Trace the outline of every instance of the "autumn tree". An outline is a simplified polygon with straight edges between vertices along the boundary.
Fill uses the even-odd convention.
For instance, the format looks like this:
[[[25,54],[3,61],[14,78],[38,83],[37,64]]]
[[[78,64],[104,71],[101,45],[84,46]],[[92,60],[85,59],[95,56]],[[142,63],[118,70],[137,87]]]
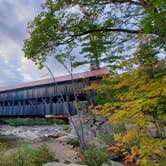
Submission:
[[[166,164],[166,156],[165,152],[166,146],[166,135],[165,131],[166,117],[166,98],[165,94],[166,88],[165,82],[166,76],[166,61],[157,59],[157,54],[154,48],[153,48],[147,43],[142,43],[138,48],[136,52],[134,57],[131,62],[137,66],[129,71],[109,77],[104,78],[103,81],[104,81],[102,85],[95,84],[86,89],[95,89],[98,91],[98,95],[96,96],[96,100],[98,104],[96,107],[96,113],[107,117],[111,123],[120,124],[125,124],[127,131],[125,134],[119,133],[115,133],[114,137],[117,142],[117,146],[112,146],[107,149],[116,153],[124,153],[124,161],[126,164],[130,161],[131,162],[136,162],[138,165],[143,166],[154,165],[154,166]],[[130,150],[125,153],[126,146],[130,144]],[[123,145],[121,149],[118,147],[119,143]]]
[[[98,105],[96,108],[97,113],[107,117],[111,123],[124,123],[128,129],[125,134],[118,133],[114,135],[117,144],[126,147],[127,144],[131,144],[130,151],[125,158],[131,161],[135,157],[137,164],[143,166],[153,165],[157,166],[166,164],[165,160],[166,156],[165,151],[166,147],[165,134],[164,130],[166,122],[165,109],[166,111],[166,88],[165,84],[166,78],[166,62],[160,58],[165,55],[166,45],[166,5],[165,0],[71,0],[47,0],[43,5],[43,10],[28,26],[30,38],[24,41],[24,48],[25,56],[33,61],[42,67],[48,56],[53,56],[62,62],[72,56],[72,66],[84,65],[89,63],[91,69],[100,68],[100,64],[109,66],[114,75],[103,80],[105,82],[101,85],[94,85],[88,88],[97,90],[98,94],[96,98]],[[118,69],[121,73],[114,72]],[[155,134],[152,133],[155,129]],[[110,150],[114,148],[109,147]]]

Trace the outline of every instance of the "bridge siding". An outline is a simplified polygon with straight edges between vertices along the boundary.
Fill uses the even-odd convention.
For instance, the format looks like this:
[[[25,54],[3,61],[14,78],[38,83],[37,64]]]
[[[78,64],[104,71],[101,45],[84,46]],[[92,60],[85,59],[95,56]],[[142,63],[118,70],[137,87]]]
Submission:
[[[64,103],[51,103],[45,104],[29,105],[25,105],[7,106],[1,106],[0,109],[0,116],[41,116],[53,114],[54,115],[68,115],[68,113],[65,108],[65,104],[66,104],[66,109],[70,111],[70,115],[73,115],[77,113],[77,111],[72,102],[68,102]]]
[[[68,115],[66,108],[70,111],[70,115],[74,115],[78,112],[77,111],[72,102],[73,98],[70,97],[74,95],[72,84],[70,80],[66,82],[57,86],[54,85],[56,84],[37,86],[28,88],[18,89],[1,92],[0,93],[0,117],[4,117],[6,116],[10,117],[17,116],[42,116],[51,114],[54,115]],[[77,80],[74,84],[74,89],[80,100],[89,100],[86,97],[90,95],[89,93],[84,91],[84,88],[88,85],[99,82],[100,80],[93,79],[93,80],[86,81],[82,80]],[[60,93],[62,94],[66,102],[64,103],[60,103],[58,102],[58,98],[60,98]],[[57,100],[53,99],[57,97]],[[84,99],[83,98],[84,95]]]
[[[0,93],[0,117],[7,116],[42,116],[51,114],[56,115],[68,115],[66,108],[70,111],[70,115],[74,115],[78,112],[77,111],[73,104],[74,96],[73,87],[79,100],[82,101],[88,101],[91,103],[93,103],[94,92],[91,91],[85,92],[84,89],[87,85],[91,85],[93,83],[100,83],[101,81],[101,76],[92,76],[94,77],[74,79],[74,85],[73,85],[71,80],[64,81],[60,82],[58,82],[58,86],[55,86],[55,83],[44,84],[27,87],[29,86],[27,86],[15,89],[6,88],[6,90],[1,90]],[[60,103],[58,99],[60,98],[60,92],[63,96],[65,101],[65,103]],[[104,74],[109,74],[107,73],[101,73]],[[87,106],[87,102],[85,105]]]
[[[18,89],[10,91],[4,92],[0,92],[0,102],[5,101],[21,100],[37,98],[47,97],[51,97],[60,96],[60,92],[63,96],[69,96],[73,94],[73,89],[70,82],[65,84],[59,85],[56,88],[54,84],[50,85],[46,85],[41,87],[35,87],[24,89]],[[95,83],[99,81],[94,80],[86,83],[79,82],[74,84],[74,90],[75,90],[77,94],[79,94],[83,93],[83,89],[88,85],[92,83]]]

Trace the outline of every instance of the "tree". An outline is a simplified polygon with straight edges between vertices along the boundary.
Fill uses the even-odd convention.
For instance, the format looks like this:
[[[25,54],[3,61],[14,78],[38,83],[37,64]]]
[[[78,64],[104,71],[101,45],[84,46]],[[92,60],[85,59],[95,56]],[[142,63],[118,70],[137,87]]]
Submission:
[[[53,55],[63,64],[70,57],[72,57],[72,66],[75,66],[89,63],[91,69],[99,68],[102,63],[109,66],[112,71],[115,71],[117,67],[123,69],[121,74],[117,73],[106,79],[105,77],[103,85],[94,85],[88,89],[95,89],[99,92],[96,98],[99,105],[96,107],[97,113],[108,117],[111,123],[125,123],[126,125],[132,125],[125,134],[120,133],[113,135],[119,146],[119,142],[124,145],[131,144],[129,156],[125,156],[125,160],[129,160],[136,157],[138,164],[142,166],[153,165],[165,165],[165,156],[166,143],[164,137],[164,131],[166,116],[165,117],[166,103],[165,95],[166,89],[165,83],[166,79],[166,64],[164,60],[159,60],[159,55],[166,50],[166,5],[165,0],[72,0],[47,0],[43,5],[43,10],[29,25],[30,38],[25,40],[23,49],[27,58],[31,59],[42,67],[48,56]],[[151,128],[155,128],[157,132],[153,137],[151,133]],[[75,50],[79,53],[74,55]],[[126,72],[124,69],[128,69]]]
[[[100,63],[104,62],[106,65],[110,66],[114,69],[118,66],[119,68],[119,60],[121,57],[126,58],[129,53],[131,54],[133,49],[139,45],[140,39],[150,40],[151,44],[155,48],[159,50],[161,48],[165,49],[166,45],[166,32],[165,28],[166,23],[165,19],[166,11],[166,7],[165,0],[94,0],[90,1],[84,0],[56,0],[58,1],[50,0],[46,0],[45,4],[43,4],[43,10],[28,26],[30,35],[29,39],[25,40],[23,49],[27,58],[31,59],[42,67],[47,58],[48,55],[61,56],[68,54],[69,50],[75,51],[79,49],[81,51],[75,57],[75,66],[90,63],[91,69],[98,68],[100,67]]]
[[[166,98],[165,94],[166,88],[165,82],[166,74],[166,62],[163,60],[158,60],[157,55],[154,48],[153,48],[147,43],[141,43],[133,59],[132,63],[139,66],[136,67],[127,72],[109,77],[104,78],[104,83],[101,85],[95,84],[86,89],[95,89],[99,92],[96,98],[98,103],[96,107],[96,113],[107,117],[111,123],[120,124],[125,124],[127,128],[127,132],[124,134],[120,133],[114,134],[115,141],[117,141],[117,146],[111,146],[107,149],[116,153],[124,154],[124,160],[126,164],[129,162],[136,162],[139,166],[158,165],[166,165],[166,153],[164,152],[166,147],[165,132],[166,116],[165,112],[166,108]],[[127,153],[123,153],[126,148],[130,144],[130,148]],[[118,146],[120,144],[124,145],[121,147]]]
[[[149,44],[152,42],[141,42],[129,64],[138,67],[131,68],[129,71],[114,75],[103,78],[103,84],[94,84],[87,88],[87,90],[95,90],[98,92],[96,97],[96,101],[98,104],[95,108],[96,114],[101,115],[107,117],[110,123],[121,124],[125,124],[126,128],[127,128],[127,132],[123,133],[122,132],[114,134],[114,138],[116,143],[115,146],[108,147],[108,150],[113,151],[117,157],[118,152],[120,157],[124,156],[123,160],[127,165],[135,163],[141,166],[156,165],[166,165],[166,155],[165,151],[166,147],[166,135],[165,131],[166,125],[166,94],[165,96],[166,86],[165,82],[166,80],[166,61],[158,58],[156,50]]]

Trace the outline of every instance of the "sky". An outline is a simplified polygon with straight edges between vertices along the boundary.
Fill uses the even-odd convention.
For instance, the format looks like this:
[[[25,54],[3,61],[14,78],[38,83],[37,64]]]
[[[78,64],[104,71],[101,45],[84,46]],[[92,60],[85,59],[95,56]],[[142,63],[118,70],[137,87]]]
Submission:
[[[28,82],[42,79],[50,77],[49,73],[46,69],[40,70],[38,68],[33,62],[24,58],[24,54],[22,50],[23,46],[23,41],[29,37],[28,32],[27,26],[28,22],[33,20],[36,15],[41,11],[41,5],[45,0],[0,0],[0,87]],[[55,62],[50,59],[48,63],[54,74],[56,76],[67,74],[64,68],[59,64]],[[76,70],[78,72],[82,71],[82,68]]]

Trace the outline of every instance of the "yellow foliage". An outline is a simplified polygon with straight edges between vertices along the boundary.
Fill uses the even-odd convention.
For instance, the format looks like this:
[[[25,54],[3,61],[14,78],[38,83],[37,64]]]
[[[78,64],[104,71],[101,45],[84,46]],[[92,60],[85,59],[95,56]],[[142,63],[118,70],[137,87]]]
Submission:
[[[123,142],[127,142],[132,140],[139,136],[138,133],[138,131],[134,129],[132,129],[128,131],[127,132],[123,137]]]
[[[131,150],[132,155],[127,157],[128,161],[133,160],[133,156],[138,156],[138,165],[143,166],[159,166],[166,165],[166,149],[164,141],[160,139],[153,138],[149,131],[149,126],[155,127],[157,122],[157,126],[156,130],[161,134],[165,126],[166,122],[166,116],[165,112],[166,108],[166,65],[165,61],[159,62],[154,66],[152,75],[150,78],[148,73],[152,73],[152,67],[144,66],[134,70],[130,72],[126,72],[115,76],[109,77],[105,77],[103,84],[99,84],[91,85],[90,89],[94,89],[98,92],[97,98],[99,105],[96,106],[97,114],[103,115],[108,117],[110,123],[116,123],[114,124],[124,123],[133,127],[128,129],[125,134],[118,133],[114,134],[114,138],[116,142],[121,142],[126,143],[131,142],[136,139],[140,139],[138,145],[132,145]],[[155,160],[159,163],[154,163]],[[147,55],[150,52],[146,52]],[[159,159],[162,158],[162,161]]]
[[[126,120],[126,113],[127,115],[126,111],[120,110],[118,110],[118,113],[112,115],[109,119],[110,122],[115,123],[119,122],[123,123],[125,117]]]
[[[114,140],[117,142],[123,142],[123,138],[121,134],[120,133],[116,133],[115,135],[114,133]]]
[[[162,83],[166,83],[166,76],[164,76],[162,81],[164,82]]]
[[[140,156],[137,162],[138,165],[143,166],[160,166],[164,166],[166,163],[166,150],[165,152],[166,144],[166,140],[162,140],[154,138],[141,138],[139,147],[136,147],[136,146],[132,148],[132,154]],[[155,162],[156,161],[158,162]]]

